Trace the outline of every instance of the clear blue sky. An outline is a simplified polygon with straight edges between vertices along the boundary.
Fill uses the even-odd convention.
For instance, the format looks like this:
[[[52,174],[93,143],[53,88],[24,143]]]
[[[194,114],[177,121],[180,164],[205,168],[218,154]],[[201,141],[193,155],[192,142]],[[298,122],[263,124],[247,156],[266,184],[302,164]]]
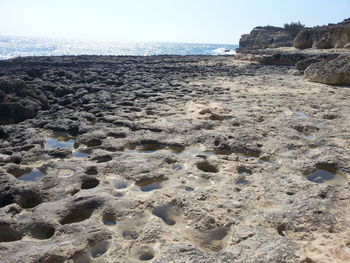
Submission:
[[[312,26],[338,22],[350,16],[350,0],[295,0],[291,1],[281,0],[147,0],[0,0],[0,35],[52,37],[58,38],[121,41],[147,41],[206,43],[238,43],[241,34],[250,32],[253,27],[261,25],[272,25],[281,26],[285,23],[293,21],[300,21],[308,26]]]

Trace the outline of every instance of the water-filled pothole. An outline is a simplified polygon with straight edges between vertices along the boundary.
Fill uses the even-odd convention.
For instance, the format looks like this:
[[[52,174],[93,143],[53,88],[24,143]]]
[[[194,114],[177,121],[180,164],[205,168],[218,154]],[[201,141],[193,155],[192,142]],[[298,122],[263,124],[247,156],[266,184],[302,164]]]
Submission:
[[[84,158],[89,156],[89,154],[84,152],[79,151],[75,151],[75,149],[72,153],[74,157],[79,158]]]
[[[9,224],[3,223],[1,224],[0,225],[0,242],[10,242],[14,241],[21,240],[23,234],[16,230],[11,226]]]
[[[156,207],[152,209],[152,213],[160,218],[168,225],[175,225],[176,221],[175,219],[179,214],[179,209],[174,206],[170,204],[169,204],[161,206],[157,207]]]
[[[241,166],[237,168],[237,171],[239,175],[244,175],[242,176],[246,175],[250,175],[252,174],[251,170],[248,169],[248,168]]]
[[[44,149],[50,150],[55,149],[72,149],[74,148],[75,140],[76,142],[75,138],[69,135],[68,134],[68,133],[60,131],[53,131],[51,135],[46,137],[45,138]]]
[[[342,175],[338,173],[337,168],[335,164],[321,163],[316,165],[316,169],[309,175],[306,178],[310,181],[316,183],[323,183],[331,185],[339,184],[343,184],[347,183],[347,182],[346,178]]]
[[[109,226],[113,226],[116,225],[116,219],[115,215],[111,214],[104,214],[102,220],[104,224],[105,225]]]
[[[310,117],[304,113],[300,111],[293,111],[294,114],[298,116],[298,118],[300,118],[305,119]]]
[[[131,239],[136,240],[139,236],[139,234],[134,230],[125,230],[122,232],[122,236],[126,239]]]
[[[145,178],[136,182],[136,185],[139,186],[141,191],[146,192],[152,191],[154,190],[161,189],[162,187],[162,182],[166,180],[163,178]]]
[[[13,167],[15,168],[10,168],[6,171],[13,175],[19,180],[24,181],[37,181],[46,175],[39,169],[35,168],[34,169],[30,168],[25,168]]]
[[[93,247],[92,247],[90,251],[92,258],[96,258],[100,257],[106,253],[110,247],[111,243],[111,242],[107,240],[96,243]]]

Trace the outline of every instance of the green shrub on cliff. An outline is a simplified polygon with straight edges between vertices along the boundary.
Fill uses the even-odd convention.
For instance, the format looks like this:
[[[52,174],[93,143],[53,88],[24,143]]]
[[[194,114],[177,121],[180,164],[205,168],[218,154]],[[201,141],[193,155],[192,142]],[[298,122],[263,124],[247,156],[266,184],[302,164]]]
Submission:
[[[298,22],[292,22],[288,24],[289,23],[284,24],[284,28],[290,32],[293,37],[295,37],[301,30],[305,28],[305,25],[301,24],[299,20]]]

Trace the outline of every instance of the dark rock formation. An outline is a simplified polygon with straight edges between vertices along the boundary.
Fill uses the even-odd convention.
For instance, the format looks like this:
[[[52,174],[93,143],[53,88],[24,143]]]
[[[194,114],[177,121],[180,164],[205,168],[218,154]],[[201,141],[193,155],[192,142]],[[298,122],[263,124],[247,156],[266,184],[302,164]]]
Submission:
[[[327,84],[350,84],[350,56],[341,56],[335,59],[327,61],[323,61],[311,64],[305,71],[305,78],[317,82]]]
[[[48,102],[46,96],[38,90],[32,90],[28,88],[26,84],[23,80],[19,79],[2,78],[0,81],[0,124],[18,123],[26,119],[35,117],[39,109],[48,109]]]
[[[300,49],[313,48],[321,49],[338,48],[342,48],[350,46],[350,18],[340,23],[336,24],[330,24],[326,26],[317,27],[305,29],[300,32],[294,39],[293,46]]]

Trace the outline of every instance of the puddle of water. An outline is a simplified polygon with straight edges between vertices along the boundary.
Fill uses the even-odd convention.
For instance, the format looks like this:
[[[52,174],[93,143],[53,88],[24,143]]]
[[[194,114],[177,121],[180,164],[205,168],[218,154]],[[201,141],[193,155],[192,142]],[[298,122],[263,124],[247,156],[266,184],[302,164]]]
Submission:
[[[84,158],[88,156],[89,156],[89,154],[82,152],[76,151],[74,151],[72,152],[74,157],[79,158]]]
[[[195,190],[193,189],[195,188],[189,186],[185,187],[186,192],[187,191],[191,191],[190,192]]]
[[[59,131],[53,131],[51,136],[49,136],[45,137],[44,149],[50,150],[53,149],[73,149],[74,147],[75,140],[73,137],[68,135],[67,133]]]
[[[309,133],[302,133],[302,138],[306,139],[307,140],[313,140],[317,137]]]
[[[112,180],[112,183],[116,189],[124,189],[128,187],[128,186],[127,182],[119,180]]]
[[[238,154],[241,158],[246,159],[254,159],[259,158],[260,155],[256,153],[240,153]]]
[[[154,178],[152,179],[143,179],[137,182],[136,183],[137,186],[139,186],[141,191],[146,192],[152,191],[154,190],[161,189],[162,187],[162,182],[166,179],[160,178]]]
[[[123,197],[125,194],[121,192],[117,192],[113,195],[116,197]]]
[[[304,113],[300,111],[293,111],[294,114],[298,116],[298,118],[300,118],[305,119],[310,117]]]
[[[26,181],[37,181],[41,179],[41,178],[45,176],[45,174],[43,174],[40,170],[35,168],[36,169],[32,169],[31,172],[25,174],[16,178],[19,180]]]
[[[92,247],[90,252],[92,257],[92,258],[96,258],[100,257],[107,252],[110,247],[111,243],[110,241],[102,241],[98,243],[93,247]]]
[[[180,165],[176,165],[172,167],[172,169],[177,171],[182,169],[184,168]]]
[[[344,176],[337,173],[337,169],[333,166],[329,164],[319,164],[321,165],[316,165],[316,170],[312,173],[306,177],[309,181],[320,184],[323,183],[330,185],[342,184],[346,184],[347,182],[346,178]]]
[[[245,185],[251,183],[249,181],[244,179],[245,178],[241,178],[237,180],[236,183],[238,185]]]
[[[238,174],[241,175],[250,175],[252,174],[251,170],[248,169],[244,167],[238,167],[237,170]]]

